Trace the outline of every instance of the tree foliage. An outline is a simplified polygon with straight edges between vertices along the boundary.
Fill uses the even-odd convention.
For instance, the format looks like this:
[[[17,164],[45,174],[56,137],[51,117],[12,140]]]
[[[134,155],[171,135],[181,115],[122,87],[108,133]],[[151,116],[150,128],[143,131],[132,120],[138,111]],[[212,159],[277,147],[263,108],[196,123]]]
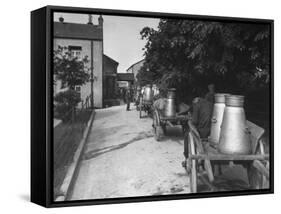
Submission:
[[[68,90],[60,92],[54,97],[54,103],[55,101],[54,110],[55,116],[56,118],[65,119],[69,119],[69,118],[72,108],[76,107],[79,102],[81,101],[79,93],[74,90],[70,89],[68,89]]]
[[[250,87],[263,87],[267,85],[269,81],[270,69],[270,38],[269,25],[252,23],[224,22],[217,22],[190,20],[168,19],[161,19],[157,30],[146,27],[140,32],[142,39],[148,40],[145,46],[145,63],[137,77],[140,84],[155,83],[161,88],[175,87],[181,90],[192,90],[199,87],[206,87],[207,82],[213,82],[222,90],[227,91],[235,89],[238,92]]]
[[[60,92],[54,96],[54,103],[55,101],[54,109],[55,117],[63,119],[67,119],[69,116],[69,112],[81,101],[79,93],[74,90],[76,86],[80,86],[84,84],[88,81],[89,77],[88,69],[86,65],[88,61],[87,57],[85,57],[81,60],[73,56],[71,52],[68,48],[59,46],[54,52],[53,65],[54,63],[54,81],[60,80],[63,88],[67,88],[67,90]]]
[[[73,90],[75,86],[79,85],[83,85],[89,78],[89,72],[88,74],[89,69],[87,68],[86,63],[88,63],[88,58],[87,56],[80,60],[79,61],[77,57],[73,57],[71,51],[68,50],[68,48],[59,46],[55,51],[54,49],[54,60],[53,58],[54,66],[54,73],[57,80],[61,80],[63,85],[68,87]]]

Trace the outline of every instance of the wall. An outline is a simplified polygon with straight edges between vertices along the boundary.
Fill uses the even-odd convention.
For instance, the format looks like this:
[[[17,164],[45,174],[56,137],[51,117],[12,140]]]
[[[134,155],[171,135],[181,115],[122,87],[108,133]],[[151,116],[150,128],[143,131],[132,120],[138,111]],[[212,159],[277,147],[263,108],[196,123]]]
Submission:
[[[93,46],[94,64],[93,62],[94,70],[94,79],[95,77],[94,84],[94,101],[95,107],[100,108],[104,107],[103,106],[103,61],[103,45],[101,41],[95,41],[93,42]]]
[[[111,59],[106,56],[103,56],[103,63],[104,81],[104,85],[103,89],[104,97],[103,95],[104,100],[107,99],[114,99],[117,92],[117,81],[116,83],[117,77],[117,70],[118,64],[113,62]]]

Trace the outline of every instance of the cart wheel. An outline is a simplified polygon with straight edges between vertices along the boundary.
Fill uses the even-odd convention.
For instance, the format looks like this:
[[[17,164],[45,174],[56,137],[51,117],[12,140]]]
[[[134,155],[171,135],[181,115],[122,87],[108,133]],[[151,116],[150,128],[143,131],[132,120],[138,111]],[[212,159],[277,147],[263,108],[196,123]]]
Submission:
[[[190,175],[190,183],[191,193],[197,193],[197,164],[195,159],[190,159],[190,165],[191,163],[190,170],[191,174]],[[189,151],[191,155],[195,155],[196,154],[194,141],[191,133],[189,133]]]
[[[139,106],[139,118],[142,118],[142,110],[143,108],[142,99],[140,99]]]
[[[189,132],[185,132],[187,133],[184,133],[184,152],[183,152],[185,159],[188,159],[189,157],[189,151],[188,146],[189,148],[188,144],[189,146]]]
[[[263,175],[253,166],[252,162],[248,164],[247,171],[249,183],[251,189],[262,189],[269,188],[269,182],[267,178]],[[264,146],[262,142],[260,142],[259,145],[259,149],[258,153],[260,154],[264,154]],[[268,160],[265,164],[265,166],[269,171],[269,161]]]
[[[248,179],[249,181],[249,185],[251,189],[262,189],[263,187],[264,180],[263,177],[258,171],[252,164],[253,163],[250,163],[247,168]]]

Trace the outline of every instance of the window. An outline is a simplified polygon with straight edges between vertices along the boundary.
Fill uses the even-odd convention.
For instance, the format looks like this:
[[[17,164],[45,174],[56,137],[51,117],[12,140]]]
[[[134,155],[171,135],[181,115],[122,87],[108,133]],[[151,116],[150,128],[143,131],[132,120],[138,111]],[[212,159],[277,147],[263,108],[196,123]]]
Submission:
[[[71,56],[74,57],[75,57],[79,60],[81,60],[81,55],[82,47],[80,46],[68,46],[69,51],[71,52]]]

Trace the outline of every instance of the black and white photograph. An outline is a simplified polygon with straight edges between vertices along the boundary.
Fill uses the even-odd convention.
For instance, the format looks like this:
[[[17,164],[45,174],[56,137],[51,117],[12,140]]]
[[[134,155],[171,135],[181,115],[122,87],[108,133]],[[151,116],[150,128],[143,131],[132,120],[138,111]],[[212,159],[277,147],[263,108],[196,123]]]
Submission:
[[[53,202],[163,196],[180,195],[192,195],[214,193],[240,193],[244,191],[262,191],[271,189],[271,122],[271,86],[272,74],[271,55],[272,39],[270,22],[190,17],[132,16],[96,13],[53,12],[52,17],[52,81],[53,141],[52,150]]]

